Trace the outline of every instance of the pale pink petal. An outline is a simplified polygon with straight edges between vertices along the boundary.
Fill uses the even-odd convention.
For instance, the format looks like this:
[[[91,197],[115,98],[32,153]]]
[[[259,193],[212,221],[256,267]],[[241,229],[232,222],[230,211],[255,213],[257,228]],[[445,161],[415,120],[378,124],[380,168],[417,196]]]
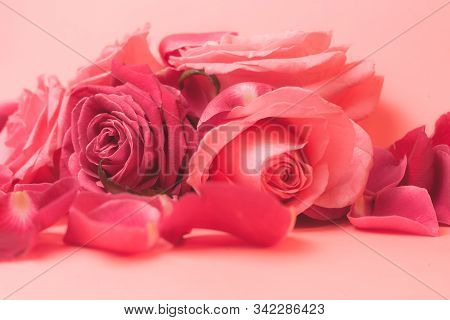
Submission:
[[[254,245],[265,246],[273,245],[285,238],[292,227],[295,215],[288,209],[284,207],[273,197],[255,189],[220,183],[207,183],[199,189],[200,195],[189,193],[173,204],[173,212],[162,221],[161,232],[162,237],[174,243],[178,242],[194,228],[209,229],[223,231],[231,234]]]
[[[407,163],[406,156],[399,160],[388,150],[383,148],[375,147],[374,150],[374,160],[373,158],[374,165],[370,172],[370,173],[366,188],[366,191],[373,194],[378,192],[386,188],[393,187],[397,186],[402,180],[404,176],[406,169]]]
[[[234,32],[211,32],[209,33],[192,33],[176,34],[170,35],[166,37],[160,42],[159,49],[160,54],[163,60],[167,63],[171,55],[178,56],[179,54],[179,50],[194,47],[201,46],[206,43],[215,42],[220,42],[221,39],[226,36]]]
[[[263,94],[273,90],[273,87],[263,83],[243,82],[230,87],[224,90],[211,101],[206,107],[201,116],[197,126],[199,129],[204,124],[212,127],[221,123],[220,119],[224,118],[229,111],[238,106],[244,107],[250,104],[255,99]]]
[[[68,213],[69,209],[72,204],[79,189],[79,186],[76,179],[70,177],[59,180],[54,183],[33,184],[27,185],[15,185],[14,191],[26,192],[32,201],[37,212],[32,217],[34,225],[38,231],[48,228],[55,223],[62,217]]]
[[[38,232],[52,225],[61,217],[66,214],[74,199],[78,186],[73,178],[65,178],[52,184],[48,183],[41,184],[21,185],[15,185],[14,191],[4,194],[0,194],[0,258],[10,258],[24,254],[33,246],[36,240]]]
[[[341,176],[341,180],[334,186],[328,187],[324,193],[315,201],[315,204],[327,208],[342,208],[353,204],[355,201],[364,191],[372,164],[373,149],[371,140],[369,136],[360,126],[353,122],[356,138],[353,151],[353,155],[350,163],[346,169],[343,169],[346,173]]]
[[[27,253],[36,241],[38,232],[33,222],[33,217],[36,213],[36,209],[31,199],[26,192],[14,192],[3,194],[0,191],[0,259],[7,259],[16,257]]]
[[[450,225],[450,150],[449,146],[440,144],[434,147],[435,157],[434,170],[435,168],[435,179],[432,194],[433,201],[437,216],[438,221],[445,224]]]
[[[240,61],[233,63],[186,63],[178,67],[179,70],[190,69],[202,69],[208,74],[212,74],[217,76],[223,88],[226,88],[234,84],[242,82],[262,82],[276,87],[289,86],[306,86],[334,76],[340,72],[344,66],[345,62],[345,54],[339,51],[337,52],[329,52],[301,57],[285,59],[271,59]]]
[[[347,65],[339,74],[334,77],[312,85],[309,88],[327,100],[342,107],[351,119],[358,120],[370,114],[374,109],[378,102],[384,78],[375,76],[374,64],[370,61],[365,61],[355,62]]]
[[[81,192],[70,210],[67,232],[64,239],[67,243],[85,247],[89,247],[126,254],[137,253],[145,251],[153,247],[158,237],[158,222],[161,216],[161,211],[144,197],[133,196],[128,194],[106,194],[86,192]]]
[[[75,78],[70,81],[70,86],[85,85],[89,84],[94,85],[110,85],[112,80],[110,74],[113,59],[123,64],[134,65],[147,65],[155,72],[162,68],[151,53],[147,39],[150,27],[148,24],[138,30],[130,36],[126,36],[123,40],[115,43],[104,48],[100,56],[95,61],[95,63],[88,65],[79,69]]]
[[[404,232],[422,235],[437,236],[439,227],[433,204],[426,189],[413,186],[402,186],[383,190],[373,199],[370,197],[362,197],[354,204],[351,211],[348,215],[350,222],[355,226],[362,229],[368,229]]]
[[[296,30],[275,34],[268,34],[252,36],[229,36],[225,37],[218,43],[213,42],[181,51],[181,56],[171,56],[170,63],[176,66],[185,63],[204,63],[213,62],[228,63],[259,59],[280,59],[298,57],[315,54],[319,53],[328,49],[331,39],[331,33],[323,32],[312,32],[308,33]]]

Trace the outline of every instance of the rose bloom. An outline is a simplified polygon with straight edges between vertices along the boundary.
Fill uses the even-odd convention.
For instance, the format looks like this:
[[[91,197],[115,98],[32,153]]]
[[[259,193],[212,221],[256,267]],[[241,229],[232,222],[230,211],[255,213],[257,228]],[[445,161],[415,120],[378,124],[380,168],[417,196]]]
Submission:
[[[38,78],[38,85],[36,91],[24,90],[17,102],[0,105],[0,109],[8,115],[3,128],[0,132],[0,164],[8,168],[12,173],[14,182],[28,183],[49,182],[56,180],[59,174],[58,169],[58,150],[61,146],[62,134],[58,122],[61,115],[61,104],[65,90],[55,77],[43,77]]]
[[[198,34],[174,34],[163,39],[160,44],[160,54],[169,67],[160,73],[161,78],[170,83],[175,71],[180,72],[191,69],[203,70],[207,74],[217,76],[223,90],[234,84],[248,81],[265,83],[275,87],[297,86],[313,90],[327,100],[343,108],[351,119],[357,120],[367,116],[375,107],[379,99],[383,79],[375,75],[374,64],[369,61],[347,62],[346,47],[331,46],[331,32],[304,32],[296,30],[280,33],[251,36],[243,36],[228,32],[221,32]],[[191,82],[187,81],[186,88],[183,92],[192,103],[193,112],[199,114],[200,104],[205,107],[211,96],[211,91],[203,84],[201,88],[195,87],[194,78]]]
[[[184,189],[179,183],[183,178],[189,157],[196,145],[196,136],[195,131],[187,119],[183,99],[178,90],[160,84],[147,65],[133,66],[125,66],[113,61],[111,76],[114,82],[108,86],[80,86],[73,90],[68,101],[69,109],[73,109],[71,116],[71,126],[66,135],[61,160],[66,164],[68,173],[78,177],[81,187],[93,191],[105,190],[112,191],[111,186],[116,190],[144,193],[150,191],[178,194]]]
[[[367,133],[350,119],[342,109],[307,90],[296,87],[286,87],[272,90],[266,84],[244,83],[229,88],[217,96],[208,107],[209,113],[207,118],[214,119],[212,127],[204,136],[197,151],[191,159],[188,183],[197,189],[201,185],[209,181],[226,181],[230,183],[256,188],[272,194],[287,206],[293,207],[298,214],[314,205],[325,208],[343,208],[353,203],[363,191],[372,162],[372,143]],[[204,122],[200,124],[200,131],[208,124]]]

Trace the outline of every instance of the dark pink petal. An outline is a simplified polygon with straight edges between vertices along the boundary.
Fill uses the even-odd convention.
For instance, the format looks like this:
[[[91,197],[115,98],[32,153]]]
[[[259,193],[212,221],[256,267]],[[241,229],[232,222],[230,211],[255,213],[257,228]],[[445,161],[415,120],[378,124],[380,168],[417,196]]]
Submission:
[[[147,198],[125,194],[107,194],[87,192],[81,192],[70,210],[68,226],[67,232],[64,239],[66,243],[117,252],[126,254],[142,252],[152,248],[159,236],[158,229],[158,223],[161,216],[160,208]]]
[[[439,228],[438,223],[431,199],[426,189],[413,186],[402,186],[393,188],[386,189],[377,194],[375,198],[369,196],[361,197],[353,206],[348,216],[351,223],[358,228],[365,229],[396,231],[424,235],[437,236]]]
[[[307,216],[314,219],[319,220],[329,221],[330,220],[335,220],[339,219],[343,217],[349,212],[350,208],[349,206],[342,208],[325,208],[314,205],[304,211],[303,213]]]
[[[372,193],[376,193],[386,188],[397,186],[402,180],[405,174],[407,163],[406,156],[399,160],[387,149],[376,147],[374,149],[374,159],[373,157],[374,164],[370,172],[366,188],[366,192]]]
[[[405,155],[407,158],[407,166],[405,176],[402,182],[405,185],[412,185],[424,188],[430,190],[433,180],[433,162],[434,154],[432,150],[432,146],[431,141],[425,133],[425,127],[419,127],[409,132],[405,136],[390,147],[390,151],[399,159],[402,159]]]
[[[166,37],[160,42],[159,49],[160,54],[165,63],[168,63],[169,57],[172,55],[178,56],[181,49],[191,48],[201,46],[206,43],[212,41],[216,42],[220,42],[222,38],[228,35],[236,33],[230,32],[212,32],[208,33],[194,33],[176,34],[170,35]]]
[[[216,95],[216,89],[209,79],[207,77],[200,75],[193,75],[186,78],[183,82],[183,88],[181,92],[187,103],[188,114],[196,119],[199,119],[204,109],[207,105]],[[175,88],[179,88],[178,80],[183,72],[170,67],[168,67],[158,72],[157,76],[161,83]]]
[[[295,216],[294,212],[282,206],[274,197],[255,189],[241,187],[223,183],[207,183],[199,188],[200,196],[192,193],[185,195],[180,201],[173,203],[173,212],[164,219],[161,225],[161,236],[170,242],[177,243],[194,228],[199,228],[223,231],[238,237],[254,245],[267,246],[275,244],[284,238],[292,227]]]
[[[438,221],[445,224],[450,225],[450,146],[440,144],[433,148],[435,152],[435,162],[434,166],[435,172],[435,178],[432,195],[433,201],[437,216]]]
[[[3,129],[10,115],[14,113],[17,109],[18,107],[18,103],[14,101],[10,101],[12,102],[4,102],[0,103],[0,131]]]
[[[444,114],[436,121],[435,128],[435,132],[432,138],[432,140],[433,146],[441,144],[450,145],[450,112],[449,112],[445,114]]]

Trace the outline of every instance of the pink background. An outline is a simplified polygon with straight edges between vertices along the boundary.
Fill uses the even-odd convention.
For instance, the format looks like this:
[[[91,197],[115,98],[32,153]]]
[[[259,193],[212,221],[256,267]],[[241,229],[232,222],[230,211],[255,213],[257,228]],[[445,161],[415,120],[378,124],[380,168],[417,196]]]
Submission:
[[[450,297],[450,228],[441,228],[441,235],[436,238],[363,232],[343,223],[340,228],[332,225],[304,227],[296,230],[290,238],[276,247],[263,250],[249,247],[227,236],[206,234],[187,240],[185,245],[170,251],[163,249],[133,258],[126,258],[83,248],[63,261],[41,277],[12,296],[16,298],[64,299],[68,298],[167,299],[183,298],[320,299],[441,298],[432,288],[445,296]],[[358,1],[354,0],[326,1],[273,0],[269,1],[216,0],[194,1],[173,0],[169,1],[43,1],[4,0],[8,5],[84,56],[93,60],[105,45],[148,22],[152,23],[152,47],[164,35],[175,32],[230,30],[251,34],[298,28],[306,30],[334,30],[335,43],[351,44],[350,57],[362,58],[380,47],[441,5],[444,0],[410,1]],[[412,128],[426,123],[429,133],[436,118],[449,109],[450,101],[450,5],[372,55],[379,73],[386,77],[379,109],[362,123],[378,145],[388,145]],[[36,76],[42,73],[54,73],[64,80],[71,76],[77,67],[86,63],[84,59],[4,6],[0,2],[0,71],[0,99],[15,98],[23,87],[34,88]],[[27,259],[0,264],[0,297],[5,296],[47,268],[73,252],[74,248],[62,245],[58,229],[43,234],[42,242]],[[402,271],[388,260],[401,267]]]

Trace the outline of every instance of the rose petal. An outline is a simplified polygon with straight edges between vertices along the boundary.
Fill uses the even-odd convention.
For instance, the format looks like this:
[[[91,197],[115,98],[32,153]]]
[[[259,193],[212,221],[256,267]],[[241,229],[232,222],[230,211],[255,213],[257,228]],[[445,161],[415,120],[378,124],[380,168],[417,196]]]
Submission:
[[[31,199],[26,192],[19,191],[5,194],[0,194],[0,259],[7,259],[26,254],[35,243],[38,231],[33,223],[33,217],[36,213],[36,209]]]
[[[13,188],[15,192],[19,191],[26,192],[32,201],[37,211],[35,215],[33,215],[33,223],[38,231],[46,229],[58,221],[60,218],[68,213],[69,209],[72,204],[79,189],[78,183],[76,179],[71,177],[67,177],[59,180],[54,183],[49,183],[25,185],[17,185]]]
[[[106,194],[87,192],[81,192],[75,201],[70,211],[67,232],[65,236],[64,241],[71,244],[116,252],[125,254],[136,253],[145,251],[153,247],[158,237],[158,229],[157,225],[161,215],[160,209],[147,198],[135,196],[128,194]]]
[[[178,56],[181,49],[182,49],[200,46],[206,43],[211,41],[218,42],[224,37],[230,34],[235,34],[232,32],[211,32],[209,33],[194,33],[176,34],[170,35],[161,40],[159,47],[159,51],[162,58],[167,64],[169,59],[171,55]]]
[[[96,59],[94,63],[79,69],[75,78],[69,82],[70,86],[87,85],[110,85],[112,81],[110,75],[112,61],[115,60],[123,64],[134,65],[147,65],[155,72],[162,68],[161,66],[156,60],[151,53],[149,49],[150,48],[147,39],[150,27],[148,23],[142,28],[138,30],[130,36],[126,36],[123,40],[104,48],[100,56]]]
[[[366,191],[370,193],[376,193],[386,188],[393,187],[397,186],[402,180],[405,174],[407,163],[406,157],[404,157],[400,160],[394,157],[394,156],[390,151],[383,148],[375,147],[374,150],[374,157],[373,159],[374,165],[370,172],[366,188]]]
[[[342,70],[340,74],[333,78],[314,84],[310,88],[325,99],[342,107],[352,120],[359,120],[371,113],[374,109],[378,102],[384,78],[375,76],[375,71],[373,62],[365,60],[349,64]]]
[[[348,216],[351,223],[358,228],[365,229],[383,230],[404,232],[422,235],[436,236],[439,228],[435,210],[427,190],[414,186],[402,186],[383,190],[373,199],[370,197],[362,197],[354,204]]]
[[[441,144],[448,145],[450,145],[450,112],[444,114],[436,121],[435,126],[435,131],[433,136],[432,139],[433,146]]]
[[[371,140],[369,136],[360,126],[353,122],[356,138],[351,161],[347,168],[341,171],[347,172],[341,176],[341,180],[334,186],[328,188],[315,202],[316,205],[328,208],[340,208],[348,206],[354,203],[357,198],[363,193],[369,174],[370,169],[372,166],[372,159],[373,149]]]
[[[186,194],[180,201],[173,203],[173,212],[164,219],[161,225],[161,236],[167,240],[176,243],[194,228],[199,228],[223,231],[238,237],[254,245],[267,246],[272,245],[280,241],[286,236],[288,231],[292,228],[294,214],[284,207],[273,197],[255,189],[236,186],[224,183],[207,183],[199,189],[201,195],[191,194]]]
[[[437,216],[438,221],[445,224],[450,225],[450,150],[449,146],[440,144],[433,148],[435,153],[435,162],[434,166],[435,170],[435,178],[432,194],[433,201]]]
[[[326,221],[335,220],[339,219],[343,217],[349,212],[351,207],[349,206],[341,208],[326,208],[314,205],[304,211],[303,213],[307,216],[314,219]]]
[[[10,187],[12,182],[13,174],[6,166],[0,165],[0,191],[6,192],[8,191]]]
[[[67,213],[78,189],[78,186],[73,178],[65,178],[51,184],[16,185],[13,192],[5,194],[0,194],[0,258],[9,258],[24,254],[33,246],[36,240],[38,232],[52,225],[61,217]]]
[[[200,130],[203,124],[210,126],[215,126],[221,123],[220,119],[226,116],[227,112],[238,106],[244,107],[251,103],[255,99],[263,94],[273,90],[273,87],[263,83],[245,82],[243,83],[239,83],[224,90],[211,101],[206,107],[201,116],[197,126]]]
[[[18,104],[16,101],[12,101],[10,102],[4,102],[0,103],[0,132],[3,129],[10,115],[14,113],[17,109],[18,108]]]
[[[425,133],[425,127],[419,127],[409,132],[401,139],[396,142],[390,148],[390,150],[399,160],[406,156],[408,165],[407,166],[405,175],[402,184],[409,185],[413,185],[430,190],[433,180],[433,162],[434,154],[432,150],[432,146],[431,141]]]

